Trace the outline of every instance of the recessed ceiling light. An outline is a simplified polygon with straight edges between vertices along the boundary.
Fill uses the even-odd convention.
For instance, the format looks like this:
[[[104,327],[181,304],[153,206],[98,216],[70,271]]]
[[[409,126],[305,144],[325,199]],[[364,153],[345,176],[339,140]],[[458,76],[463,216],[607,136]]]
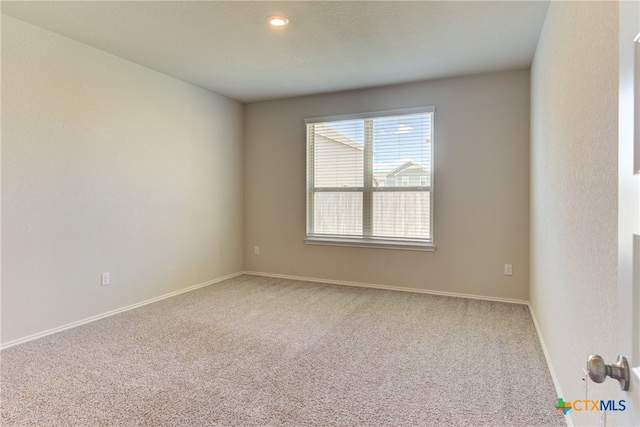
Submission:
[[[282,27],[288,24],[289,20],[285,17],[277,15],[274,15],[267,17],[267,21],[271,26],[278,27]]]

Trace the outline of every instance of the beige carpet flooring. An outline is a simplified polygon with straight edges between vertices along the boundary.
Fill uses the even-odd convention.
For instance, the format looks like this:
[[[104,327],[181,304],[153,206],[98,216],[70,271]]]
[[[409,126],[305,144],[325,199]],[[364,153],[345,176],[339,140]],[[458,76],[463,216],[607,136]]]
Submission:
[[[565,426],[563,415],[553,407],[557,398],[528,308],[522,305],[276,279],[245,275],[2,351],[0,355],[1,383],[1,426],[352,426]]]

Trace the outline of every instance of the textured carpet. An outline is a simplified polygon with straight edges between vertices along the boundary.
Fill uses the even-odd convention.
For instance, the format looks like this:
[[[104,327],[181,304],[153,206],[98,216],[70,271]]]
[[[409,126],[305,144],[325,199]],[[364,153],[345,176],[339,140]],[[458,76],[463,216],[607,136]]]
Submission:
[[[0,353],[2,426],[212,426],[216,425],[339,426],[423,426],[480,425],[515,426],[536,425],[565,426],[563,415],[554,408],[556,395],[527,306],[522,305],[267,278],[245,275],[5,350]]]

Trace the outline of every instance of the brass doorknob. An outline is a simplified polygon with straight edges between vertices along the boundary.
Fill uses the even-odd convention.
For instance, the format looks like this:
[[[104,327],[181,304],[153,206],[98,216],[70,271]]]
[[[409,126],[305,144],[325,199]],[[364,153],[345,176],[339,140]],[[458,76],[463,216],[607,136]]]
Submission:
[[[604,363],[604,361],[602,357],[598,355],[590,355],[587,362],[587,367],[589,376],[593,382],[600,383],[604,382],[607,376],[618,380],[623,391],[628,391],[630,381],[629,366],[627,360],[624,356],[619,355],[616,363],[608,365]]]

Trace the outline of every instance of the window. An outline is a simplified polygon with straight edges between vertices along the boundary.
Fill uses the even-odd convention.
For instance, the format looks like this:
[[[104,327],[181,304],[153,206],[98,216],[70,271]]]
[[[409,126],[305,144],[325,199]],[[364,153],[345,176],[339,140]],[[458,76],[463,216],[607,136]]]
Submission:
[[[433,250],[432,212],[433,170],[432,164],[434,107],[307,119],[307,243],[383,247],[424,250]]]

